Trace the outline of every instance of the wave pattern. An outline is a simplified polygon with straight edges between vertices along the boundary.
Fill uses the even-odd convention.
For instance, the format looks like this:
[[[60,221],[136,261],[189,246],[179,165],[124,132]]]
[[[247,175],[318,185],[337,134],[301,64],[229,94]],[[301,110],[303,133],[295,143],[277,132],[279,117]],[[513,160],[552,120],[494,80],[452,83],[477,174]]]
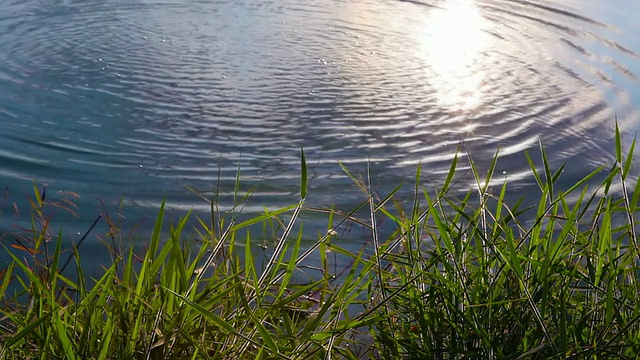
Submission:
[[[615,111],[628,130],[638,122],[639,49],[632,23],[619,22],[625,15],[599,11],[597,2],[504,0],[302,1],[289,0],[244,2],[220,0],[207,3],[182,0],[113,0],[101,1],[6,1],[0,17],[0,119],[0,166],[5,178],[38,178],[66,187],[123,197],[143,205],[177,192],[176,182],[211,190],[219,177],[232,183],[238,162],[250,185],[267,176],[281,186],[257,192],[267,202],[294,196],[300,147],[318,161],[317,179],[332,177],[331,181],[317,182],[321,196],[331,196],[346,178],[337,176],[336,159],[355,167],[370,161],[384,183],[412,173],[415,163],[425,163],[435,175],[445,171],[459,144],[463,143],[481,164],[501,148],[501,168],[526,185],[517,175],[526,172],[520,150],[537,147],[539,140],[551,150],[555,162],[578,162],[577,172],[608,159]],[[184,196],[173,201],[191,207]]]

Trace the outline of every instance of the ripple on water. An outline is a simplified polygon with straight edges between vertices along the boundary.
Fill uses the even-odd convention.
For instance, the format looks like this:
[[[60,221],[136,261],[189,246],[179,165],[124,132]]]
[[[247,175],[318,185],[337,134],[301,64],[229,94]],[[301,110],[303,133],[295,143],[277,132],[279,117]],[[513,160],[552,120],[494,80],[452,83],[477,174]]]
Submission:
[[[109,184],[114,192],[124,191],[144,204],[179,181],[209,187],[220,163],[224,179],[235,179],[235,162],[242,162],[245,175],[257,183],[265,176],[281,179],[285,187],[296,182],[298,148],[304,147],[310,157],[321,157],[319,178],[337,170],[335,159],[356,166],[371,160],[393,170],[380,170],[382,178],[392,178],[420,162],[432,164],[434,174],[443,172],[460,142],[487,160],[498,147],[506,157],[542,142],[563,157],[555,160],[579,159],[585,163],[597,163],[607,157],[614,110],[638,118],[628,92],[637,87],[638,49],[617,34],[629,30],[562,2],[513,0],[389,1],[260,1],[241,3],[234,1],[195,2],[174,0],[161,2],[111,0],[99,2],[69,1],[40,3],[33,1],[9,2],[0,17],[0,88],[9,95],[0,101],[0,139],[10,139],[15,146],[0,153],[4,170],[90,184]],[[524,172],[523,162],[509,160],[503,167],[513,174]],[[46,171],[47,166],[64,171]]]

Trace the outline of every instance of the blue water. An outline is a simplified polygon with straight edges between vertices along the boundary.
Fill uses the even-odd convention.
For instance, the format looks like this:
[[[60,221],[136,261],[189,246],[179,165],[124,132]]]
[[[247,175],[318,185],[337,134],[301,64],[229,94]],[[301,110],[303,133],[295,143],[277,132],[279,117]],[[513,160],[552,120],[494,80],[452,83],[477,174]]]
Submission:
[[[162,199],[175,211],[204,211],[210,206],[186,189],[186,185],[209,194],[219,191],[221,209],[231,208],[237,168],[241,167],[242,189],[257,188],[245,212],[252,213],[293,203],[298,195],[300,147],[304,147],[309,164],[316,171],[309,203],[348,210],[364,198],[336,163],[340,160],[362,178],[370,161],[375,190],[382,194],[403,182],[410,189],[417,163],[423,163],[425,184],[437,185],[442,179],[459,144],[464,144],[483,171],[497,149],[501,149],[498,167],[518,194],[535,193],[535,186],[521,151],[536,149],[540,140],[549,152],[553,164],[569,163],[563,181],[572,182],[612,159],[614,116],[618,117],[627,144],[639,128],[640,112],[640,3],[635,0],[595,1],[419,0],[279,1],[55,1],[11,0],[0,3],[0,189],[0,228],[4,231],[29,224],[27,196],[46,184],[49,200],[71,199],[80,206],[76,219],[61,209],[55,219],[69,231],[69,240],[77,241],[97,215],[106,209],[114,219],[149,227]],[[461,166],[461,189],[473,185],[468,166]]]

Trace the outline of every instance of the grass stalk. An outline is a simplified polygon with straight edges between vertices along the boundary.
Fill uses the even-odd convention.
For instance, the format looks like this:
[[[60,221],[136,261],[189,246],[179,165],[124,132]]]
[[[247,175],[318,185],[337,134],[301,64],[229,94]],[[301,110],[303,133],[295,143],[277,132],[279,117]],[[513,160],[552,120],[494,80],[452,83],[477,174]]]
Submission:
[[[458,173],[458,148],[442,185],[434,190],[422,183],[423,168],[418,166],[410,199],[403,199],[400,185],[385,194],[375,194],[372,169],[368,166],[364,182],[340,164],[363,198],[352,210],[305,207],[311,183],[303,150],[301,154],[300,199],[294,204],[252,216],[242,214],[254,191],[240,193],[240,170],[237,174],[232,210],[220,213],[217,194],[209,199],[211,212],[204,220],[189,213],[172,221],[161,203],[153,229],[143,245],[127,241],[104,208],[76,245],[65,249],[64,231],[53,232],[51,209],[57,205],[35,186],[31,206],[31,228],[5,236],[3,246],[11,261],[0,273],[0,358],[201,359],[256,358],[260,359],[461,358],[539,359],[556,358],[637,358],[640,354],[640,288],[635,216],[640,187],[632,175],[635,139],[623,158],[621,136],[616,126],[616,160],[614,165],[597,169],[568,187],[561,182],[564,166],[554,169],[541,144],[539,161],[525,154],[539,192],[536,205],[524,208],[522,200],[509,203],[510,185],[508,178],[495,179],[499,154],[483,169],[468,155],[470,173]],[[109,225],[111,259],[92,277],[85,274],[81,245],[96,233],[101,218]],[[309,234],[301,220],[308,211],[327,215],[326,233]],[[355,236],[354,225],[369,235],[359,251],[346,250],[339,242]],[[273,235],[273,250],[257,248],[255,230]],[[348,264],[338,270],[330,267],[338,259],[346,259]],[[459,189],[469,177],[475,186]],[[593,181],[607,168],[602,181]],[[384,238],[381,227],[392,232]],[[402,199],[411,204],[405,211]]]

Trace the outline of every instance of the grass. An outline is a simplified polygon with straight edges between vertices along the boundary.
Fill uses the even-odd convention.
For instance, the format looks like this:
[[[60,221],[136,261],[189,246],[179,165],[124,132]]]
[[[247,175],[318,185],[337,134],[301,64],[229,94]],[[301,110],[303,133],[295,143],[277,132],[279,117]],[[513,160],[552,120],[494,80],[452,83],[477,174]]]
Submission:
[[[640,190],[637,180],[629,178],[635,141],[624,155],[616,128],[616,163],[599,169],[565,190],[557,186],[563,168],[552,170],[541,145],[541,160],[526,156],[539,189],[537,205],[507,204],[508,182],[491,188],[497,156],[482,177],[472,160],[468,161],[477,185],[464,194],[452,191],[459,160],[456,156],[441,187],[432,190],[420,182],[422,169],[418,166],[411,207],[402,208],[397,189],[378,198],[371,189],[371,173],[362,181],[343,168],[362,192],[362,203],[349,213],[304,207],[310,183],[305,158],[301,153],[300,200],[295,204],[247,219],[239,217],[251,194],[237,197],[237,207],[223,214],[211,198],[210,218],[197,218],[195,227],[188,226],[191,213],[168,225],[162,205],[152,234],[144,238],[144,252],[128,243],[106,212],[103,217],[113,230],[103,244],[114,260],[95,277],[86,276],[77,243],[70,251],[62,248],[64,232],[51,233],[47,208],[54,205],[36,187],[32,203],[32,228],[22,234],[6,234],[3,244],[12,261],[3,271],[0,289],[0,359],[306,359],[357,358],[462,359],[637,358],[640,354],[640,293],[639,252],[635,221]],[[345,223],[357,223],[369,232],[372,241],[356,252],[339,247],[332,241]],[[306,233],[299,214],[314,210],[327,215],[327,231],[316,236]],[[263,263],[251,234],[258,227],[269,227],[276,235]],[[394,234],[382,239],[378,226],[383,219],[396,225]],[[328,253],[349,260],[337,275]],[[597,174],[604,180],[593,185]]]

